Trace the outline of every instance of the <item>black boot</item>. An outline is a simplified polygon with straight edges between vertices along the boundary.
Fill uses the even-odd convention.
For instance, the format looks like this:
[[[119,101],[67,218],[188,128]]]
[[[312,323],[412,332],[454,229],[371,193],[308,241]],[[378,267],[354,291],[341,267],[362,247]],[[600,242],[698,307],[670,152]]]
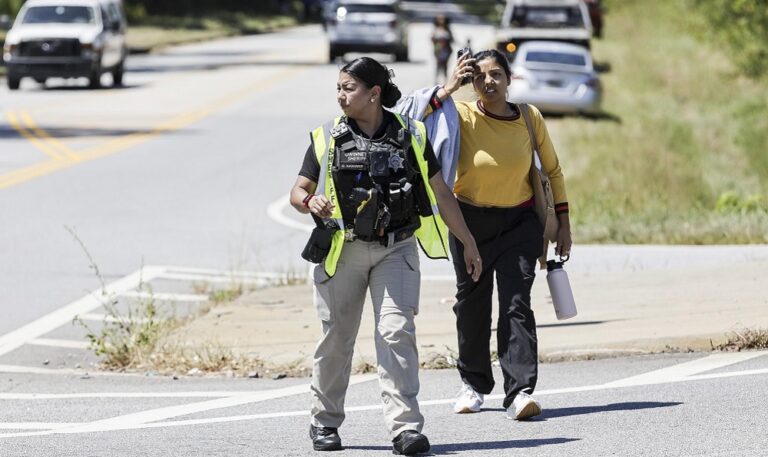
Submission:
[[[393,454],[400,455],[411,455],[428,452],[430,448],[430,444],[426,436],[413,430],[405,430],[398,435],[393,441]]]
[[[333,451],[342,450],[341,440],[337,430],[337,428],[327,427],[315,427],[314,425],[310,425],[310,437],[312,440],[314,451]]]

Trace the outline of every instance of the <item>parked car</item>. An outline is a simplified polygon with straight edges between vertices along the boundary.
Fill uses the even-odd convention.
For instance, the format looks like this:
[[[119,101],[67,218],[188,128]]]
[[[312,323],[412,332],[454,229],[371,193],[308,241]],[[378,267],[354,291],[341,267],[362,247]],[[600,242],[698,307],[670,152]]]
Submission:
[[[121,0],[26,0],[6,37],[2,58],[7,66],[8,89],[17,90],[23,77],[31,77],[41,84],[49,77],[87,77],[91,88],[100,88],[101,74],[111,72],[114,85],[122,85],[127,48],[125,39],[126,21]]]
[[[520,46],[511,65],[512,78],[508,93],[511,102],[535,104],[542,112],[557,113],[576,113],[595,114],[599,112],[602,94],[602,88],[589,51],[581,46],[565,43],[541,41],[527,41]]]
[[[408,24],[397,0],[338,0],[335,5],[335,9],[327,22],[326,29],[329,40],[329,58],[331,62],[349,52],[377,52],[393,54],[396,61],[407,61],[409,52],[408,45]]]
[[[582,0],[507,0],[500,25],[496,32],[495,41],[498,49],[507,53],[511,60],[514,56],[514,50],[526,41],[540,40],[566,42],[589,48],[593,29],[587,6]],[[515,47],[509,47],[510,42]]]

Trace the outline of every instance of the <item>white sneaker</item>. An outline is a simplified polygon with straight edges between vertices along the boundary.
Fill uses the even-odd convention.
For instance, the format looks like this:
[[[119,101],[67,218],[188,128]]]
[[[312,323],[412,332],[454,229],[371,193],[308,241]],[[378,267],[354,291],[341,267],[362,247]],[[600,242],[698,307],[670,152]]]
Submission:
[[[524,420],[541,414],[542,410],[540,403],[527,393],[521,391],[517,395],[510,406],[507,408],[506,413],[508,419]]]
[[[479,412],[484,401],[484,395],[477,392],[470,386],[464,382],[453,409],[455,413],[461,414],[466,413],[474,413]]]

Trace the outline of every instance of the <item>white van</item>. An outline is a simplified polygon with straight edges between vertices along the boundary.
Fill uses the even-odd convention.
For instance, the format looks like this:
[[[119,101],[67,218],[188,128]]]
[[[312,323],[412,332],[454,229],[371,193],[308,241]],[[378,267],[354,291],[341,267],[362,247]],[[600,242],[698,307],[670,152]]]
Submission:
[[[43,85],[48,77],[87,77],[91,88],[101,87],[101,74],[108,72],[112,74],[114,86],[122,84],[127,49],[125,40],[126,20],[121,0],[26,0],[6,37],[2,58],[7,66],[8,87],[12,90],[18,89],[22,77],[31,77]]]

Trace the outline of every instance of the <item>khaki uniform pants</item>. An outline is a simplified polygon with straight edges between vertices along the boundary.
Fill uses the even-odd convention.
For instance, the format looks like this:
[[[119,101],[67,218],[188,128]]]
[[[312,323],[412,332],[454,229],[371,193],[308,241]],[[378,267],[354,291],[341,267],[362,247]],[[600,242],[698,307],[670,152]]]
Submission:
[[[328,278],[322,264],[314,267],[314,301],[322,326],[322,336],[315,350],[311,390],[312,402],[312,424],[319,427],[339,427],[345,418],[344,403],[350,376],[354,345],[360,324],[367,289],[370,289],[375,323],[374,331],[379,380],[386,424],[393,439],[404,430],[422,431],[423,421],[416,398],[419,390],[418,369],[419,365],[415,335],[414,316],[418,311],[420,281],[419,262],[415,239],[411,237],[386,248],[377,242],[354,241],[345,243],[334,277]]]

